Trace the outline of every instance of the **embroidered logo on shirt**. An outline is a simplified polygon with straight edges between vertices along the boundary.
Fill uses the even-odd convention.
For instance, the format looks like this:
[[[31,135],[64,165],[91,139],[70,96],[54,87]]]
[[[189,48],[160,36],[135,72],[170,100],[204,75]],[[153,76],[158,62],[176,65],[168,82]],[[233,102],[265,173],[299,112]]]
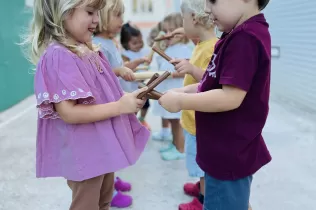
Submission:
[[[214,78],[216,78],[216,72],[215,68],[216,68],[215,60],[217,56],[217,54],[213,54],[212,59],[208,67],[207,68],[208,75]]]

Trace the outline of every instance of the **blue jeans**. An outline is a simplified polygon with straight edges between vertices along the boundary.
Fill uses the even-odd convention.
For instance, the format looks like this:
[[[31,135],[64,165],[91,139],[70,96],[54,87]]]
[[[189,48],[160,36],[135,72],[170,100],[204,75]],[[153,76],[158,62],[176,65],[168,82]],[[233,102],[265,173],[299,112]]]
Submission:
[[[204,210],[248,210],[249,203],[250,191],[252,180],[252,176],[250,176],[237,180],[232,181],[228,181],[218,180],[212,177],[205,173],[205,189],[204,206]]]

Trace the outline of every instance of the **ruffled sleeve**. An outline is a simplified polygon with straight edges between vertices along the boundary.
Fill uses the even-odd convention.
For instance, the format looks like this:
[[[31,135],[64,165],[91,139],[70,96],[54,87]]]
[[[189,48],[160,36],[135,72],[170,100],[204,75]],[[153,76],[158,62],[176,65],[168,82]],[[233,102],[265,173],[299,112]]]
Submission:
[[[85,104],[89,104],[94,103],[95,99],[89,86],[82,75],[82,74],[76,60],[76,55],[64,48],[59,46],[53,48],[55,49],[51,49],[46,52],[41,59],[37,67],[35,78],[35,92],[37,100],[37,108],[39,108],[39,117],[45,119],[56,119],[60,117],[55,110],[53,104],[66,100],[77,100],[78,103]]]

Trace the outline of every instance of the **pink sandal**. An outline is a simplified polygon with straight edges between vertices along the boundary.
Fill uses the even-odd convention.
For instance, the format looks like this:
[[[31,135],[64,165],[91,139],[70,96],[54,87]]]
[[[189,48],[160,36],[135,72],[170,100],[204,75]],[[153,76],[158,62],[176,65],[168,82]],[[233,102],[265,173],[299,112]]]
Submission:
[[[131,184],[122,180],[118,177],[116,177],[115,183],[114,185],[116,190],[118,191],[127,192],[125,191],[130,191],[131,189]]]

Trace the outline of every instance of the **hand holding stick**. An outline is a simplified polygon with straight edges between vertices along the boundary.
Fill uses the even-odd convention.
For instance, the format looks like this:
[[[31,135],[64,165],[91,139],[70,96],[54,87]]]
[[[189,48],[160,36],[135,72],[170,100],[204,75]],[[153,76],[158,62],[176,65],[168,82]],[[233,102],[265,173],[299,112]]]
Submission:
[[[173,38],[174,36],[181,35],[183,36],[183,33],[181,32],[177,32],[173,33],[166,35],[155,38],[154,41],[160,41]]]
[[[154,80],[148,85],[148,89],[140,94],[138,96],[139,100],[140,99],[144,97],[149,93],[151,93],[156,86],[157,86],[163,81],[169,77],[171,73],[166,71],[166,72]]]
[[[157,91],[153,90],[145,96],[147,97],[147,98],[155,100],[159,100],[159,99],[163,94]],[[139,83],[138,86],[140,88],[146,87],[147,86],[143,83]]]

